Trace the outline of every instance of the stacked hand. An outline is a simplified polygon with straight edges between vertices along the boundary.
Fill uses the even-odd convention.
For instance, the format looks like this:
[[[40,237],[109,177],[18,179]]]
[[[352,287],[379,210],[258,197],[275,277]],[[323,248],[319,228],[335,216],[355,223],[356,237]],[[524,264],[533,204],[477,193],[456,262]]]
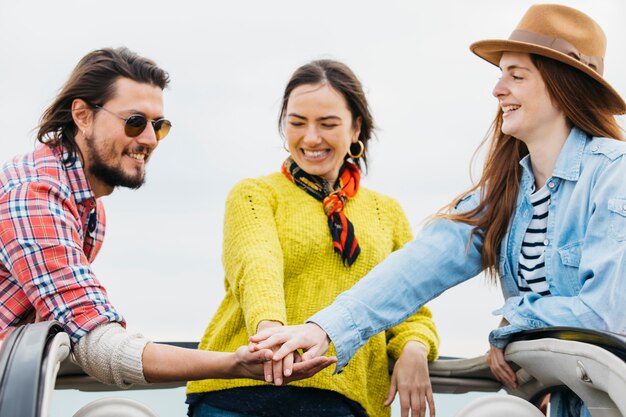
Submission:
[[[280,323],[268,321],[262,321],[258,327],[258,333],[250,338],[249,350],[251,354],[267,350],[273,353],[269,356],[271,360],[263,363],[265,381],[280,385],[291,381],[309,377],[337,361],[336,357],[329,357],[321,356],[328,350],[329,340],[325,332],[318,326],[312,323],[296,326],[284,326]],[[304,349],[302,357],[298,354],[298,349]]]
[[[292,379],[297,367],[323,358],[333,360],[328,364],[336,362],[336,358],[327,358],[322,355],[328,350],[330,339],[324,330],[313,322],[301,325],[291,326],[267,326],[249,339],[250,343],[249,348],[251,352],[255,352],[268,349],[273,352],[272,361],[281,363],[283,376],[287,377],[293,368]],[[427,355],[425,346],[417,342],[408,342],[405,346],[400,357],[394,366],[389,393],[385,405],[390,405],[394,398],[399,392],[402,417],[407,417],[410,413],[415,417],[424,417],[427,403],[430,410],[430,416],[434,417],[435,409],[428,369]],[[277,384],[277,379],[273,369],[269,373]],[[303,350],[302,356],[298,355],[298,350]],[[294,359],[285,360],[293,355]]]

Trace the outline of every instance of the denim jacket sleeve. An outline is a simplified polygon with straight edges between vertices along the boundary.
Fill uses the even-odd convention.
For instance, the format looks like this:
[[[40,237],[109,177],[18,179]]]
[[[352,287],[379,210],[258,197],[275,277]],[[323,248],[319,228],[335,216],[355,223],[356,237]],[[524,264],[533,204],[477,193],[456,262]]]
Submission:
[[[372,336],[402,322],[417,311],[427,302],[436,297],[444,291],[480,273],[482,238],[475,234],[469,243],[469,239],[472,226],[448,220],[436,220],[424,228],[414,240],[392,254],[349,290],[339,295],[332,305],[317,313],[308,320],[317,324],[324,329],[332,341],[336,349],[338,360],[336,372],[340,372],[354,354]],[[466,200],[462,201],[459,210],[467,211],[477,204],[477,195],[470,195]]]
[[[623,309],[626,304],[626,190],[626,157],[621,156],[614,158],[608,158],[604,167],[594,174],[593,183],[590,183],[589,201],[568,203],[573,204],[588,204],[592,207],[584,238],[576,248],[563,261],[578,268],[573,293],[568,296],[556,295],[541,297],[536,294],[529,294],[507,298],[503,307],[494,313],[502,315],[511,325],[492,331],[489,338],[492,345],[503,348],[512,334],[521,330],[550,326],[565,326],[600,329],[620,333],[626,333],[626,316]],[[563,276],[556,279],[568,279]]]

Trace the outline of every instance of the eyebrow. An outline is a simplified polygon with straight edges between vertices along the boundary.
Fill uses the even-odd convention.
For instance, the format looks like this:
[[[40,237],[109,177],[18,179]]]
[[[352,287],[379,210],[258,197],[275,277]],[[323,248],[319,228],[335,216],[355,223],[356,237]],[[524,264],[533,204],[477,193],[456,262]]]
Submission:
[[[506,70],[508,71],[518,69],[529,71],[530,71],[530,69],[526,67],[518,65],[513,64],[501,69],[502,71]]]
[[[330,116],[324,116],[317,119],[318,121],[335,120],[340,120],[341,122],[341,118],[337,116],[333,115],[328,115]],[[303,116],[296,113],[289,113],[287,116],[295,117],[300,119],[307,120],[307,118]]]
[[[124,113],[128,112],[128,117],[132,116],[133,115],[140,115],[146,118],[147,119],[149,119],[146,113],[142,111],[134,109],[130,109],[128,110],[123,110],[122,113]],[[164,117],[163,113],[155,118],[149,120],[156,120],[163,119]]]

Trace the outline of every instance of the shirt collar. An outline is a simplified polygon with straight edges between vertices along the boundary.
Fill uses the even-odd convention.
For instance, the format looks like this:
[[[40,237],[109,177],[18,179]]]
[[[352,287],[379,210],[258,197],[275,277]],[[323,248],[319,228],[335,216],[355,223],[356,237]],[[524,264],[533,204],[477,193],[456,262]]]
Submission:
[[[574,181],[579,178],[583,153],[588,137],[585,133],[576,127],[573,127],[570,132],[557,159],[555,167],[551,177],[558,177],[567,180]],[[527,155],[519,161],[524,171],[524,178],[529,178],[534,182],[534,177],[530,161],[530,155]]]
[[[63,163],[63,160],[67,158],[68,152],[64,149],[57,147],[51,147],[45,146],[48,147],[58,160],[64,171],[66,172],[72,194],[77,204],[81,203],[88,200],[95,200],[95,196],[86,177],[80,157],[77,154],[73,162]]]
[[[567,180],[574,181],[579,178],[583,154],[584,149],[587,143],[588,137],[584,132],[577,128],[573,127],[558,157],[552,176],[561,178]]]

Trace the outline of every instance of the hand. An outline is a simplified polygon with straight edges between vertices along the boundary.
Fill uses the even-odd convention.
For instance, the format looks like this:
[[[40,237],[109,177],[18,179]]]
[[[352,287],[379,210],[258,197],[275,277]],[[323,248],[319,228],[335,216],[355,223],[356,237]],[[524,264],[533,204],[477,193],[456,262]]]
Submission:
[[[288,377],[292,374],[294,359],[294,353],[290,353],[281,360],[269,361],[265,362],[264,365],[265,381],[269,383],[273,382],[279,386],[283,384],[283,368],[284,370],[284,376]],[[265,320],[258,323],[257,332],[264,331],[262,330],[273,328],[284,327],[281,322]],[[280,347],[274,346],[270,348],[274,353]]]
[[[504,350],[491,346],[489,351],[488,351],[486,359],[491,371],[498,380],[509,387],[514,389],[518,387],[516,375],[505,359],[504,354]],[[511,324],[503,317],[498,327],[503,327]]]
[[[281,360],[299,349],[305,350],[302,356],[303,363],[317,357],[321,356],[327,351],[330,341],[325,331],[320,327],[313,323],[309,323],[302,325],[276,327],[265,329],[250,338],[250,351],[264,349],[280,348],[274,352],[273,361]],[[282,371],[285,375],[292,370],[287,367]]]
[[[510,367],[505,358],[504,354],[504,350],[491,346],[486,358],[491,371],[496,378],[507,386],[513,389],[517,388],[518,386],[516,375],[512,368]]]
[[[401,417],[408,417],[410,412],[413,417],[424,417],[427,403],[430,411],[430,417],[435,417],[435,408],[431,383],[429,376],[428,364],[426,348],[422,343],[415,341],[409,341],[405,346],[399,358],[394,367],[391,379],[389,394],[385,402],[385,406],[389,406],[393,401],[397,391],[400,395]]]
[[[264,349],[252,352],[249,350],[248,346],[241,346],[234,352],[235,364],[235,371],[231,373],[232,377],[242,377],[260,380],[265,380],[264,364],[269,361],[271,363],[273,352],[268,349]],[[307,361],[294,364],[292,373],[289,377],[285,377],[283,382],[286,383],[301,379],[308,378],[337,361],[336,357],[319,357]]]

